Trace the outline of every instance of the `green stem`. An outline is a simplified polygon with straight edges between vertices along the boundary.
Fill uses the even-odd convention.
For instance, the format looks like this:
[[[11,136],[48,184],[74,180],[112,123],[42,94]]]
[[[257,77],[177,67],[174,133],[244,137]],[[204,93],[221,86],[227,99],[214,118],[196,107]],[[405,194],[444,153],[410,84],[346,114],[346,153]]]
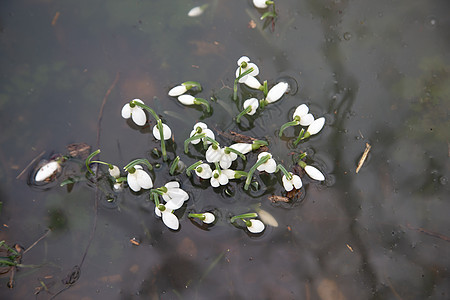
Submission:
[[[290,172],[288,172],[282,164],[278,164],[275,172],[278,172],[280,169],[284,175],[289,180],[291,180],[293,176],[292,175]]]
[[[204,162],[200,160],[200,161],[197,162],[193,164],[186,169],[186,173],[188,177],[189,176],[192,174],[190,173],[193,169],[194,170],[200,165]]]
[[[131,168],[138,164],[145,164],[149,169],[150,170],[154,169],[153,168],[149,161],[146,159],[137,159],[132,161],[124,167],[124,170],[128,171]]]
[[[256,150],[263,146],[267,146],[268,144],[268,142],[266,141],[260,140],[256,140],[252,142],[252,150]]]
[[[188,145],[189,147],[189,143],[195,140],[201,139],[205,137],[207,135],[204,133],[199,133],[201,134],[196,133],[191,137],[185,140],[184,143],[184,152],[187,153],[189,152]]]
[[[147,110],[154,118],[157,122],[160,119],[153,109],[144,104],[141,103],[133,100],[130,102],[130,106],[133,107],[133,105],[136,105],[142,108]]]
[[[165,143],[163,132],[163,128],[161,119],[158,119],[157,122],[157,127],[159,131],[160,135],[161,143],[161,149],[163,157],[163,161],[166,161],[167,159],[167,155]]]
[[[206,218],[203,213],[198,214],[190,213],[188,215],[189,218],[197,218],[203,221],[203,220],[207,219]]]
[[[180,158],[179,156],[176,156],[172,163],[170,167],[169,174],[173,176],[175,171],[177,170],[175,169],[177,169]]]
[[[185,81],[187,82],[183,82],[182,85],[186,87],[187,90],[189,90],[193,88],[194,87],[198,88],[198,92],[201,92],[202,91],[202,87],[201,87],[200,83],[193,81]]]
[[[231,223],[232,223],[238,219],[254,218],[258,216],[257,213],[245,213],[247,214],[243,214],[235,216],[234,216],[230,219]]]
[[[295,145],[293,146],[297,146],[297,144],[304,138],[302,138],[304,134],[305,130],[304,131],[303,127],[299,134],[296,140],[296,142],[295,140],[293,144]]]
[[[280,129],[279,136],[280,137],[281,137],[284,130],[289,127],[298,125],[299,123],[298,121],[294,120],[295,121],[288,122],[282,125]]]
[[[240,118],[244,115],[251,111],[253,109],[251,108],[253,107],[249,106],[241,112],[239,114],[236,118],[236,122],[239,123],[240,123]]]
[[[86,167],[89,172],[93,175],[94,175],[94,173],[89,166],[90,162],[91,164],[91,159],[96,155],[100,153],[102,151],[99,149],[95,151],[88,156],[85,162]]]
[[[210,111],[210,105],[208,101],[202,98],[195,98],[194,103],[194,104],[198,104],[202,105],[206,107],[208,114]]]
[[[245,155],[239,151],[229,147],[225,147],[225,151],[227,151],[232,152],[236,154],[240,157],[241,157],[241,159],[245,161],[246,159]]]
[[[254,71],[254,70],[252,67],[250,68],[241,74],[236,78],[234,82],[233,95],[233,100],[237,100],[237,85],[240,79]],[[241,73],[242,66],[240,67],[240,71]]]
[[[253,175],[253,174],[259,166],[265,163],[269,160],[271,156],[269,155],[265,155],[254,164],[248,173],[244,188],[246,190],[248,190],[248,186],[250,185]]]

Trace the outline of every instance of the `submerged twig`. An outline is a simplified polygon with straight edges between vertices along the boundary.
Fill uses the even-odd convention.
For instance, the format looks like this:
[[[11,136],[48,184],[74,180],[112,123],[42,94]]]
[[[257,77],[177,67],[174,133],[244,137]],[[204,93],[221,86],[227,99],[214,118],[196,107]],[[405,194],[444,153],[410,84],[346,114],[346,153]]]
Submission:
[[[366,142],[366,147],[362,156],[358,164],[356,171],[356,173],[358,173],[364,163],[371,148],[371,145],[367,143]]]
[[[38,155],[24,168],[20,174],[16,176],[16,179],[18,179],[28,170],[31,165],[32,165],[45,154],[45,150],[43,151]]]

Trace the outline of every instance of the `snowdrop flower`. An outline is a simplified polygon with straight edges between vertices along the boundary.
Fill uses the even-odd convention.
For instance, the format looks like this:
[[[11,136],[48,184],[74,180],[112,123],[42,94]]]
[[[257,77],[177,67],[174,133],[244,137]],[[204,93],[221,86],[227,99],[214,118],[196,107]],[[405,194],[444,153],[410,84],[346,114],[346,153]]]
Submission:
[[[305,172],[307,173],[309,177],[318,181],[324,181],[325,179],[324,175],[316,168],[312,166],[308,165],[307,164],[304,168]]]
[[[208,128],[206,124],[202,122],[199,122],[194,125],[194,129],[191,131],[190,136],[191,137],[198,134],[205,133],[206,136],[214,140],[215,138],[215,136],[213,132],[209,129]],[[194,144],[198,144],[200,141],[200,139],[196,139],[198,140],[192,140],[191,143]],[[210,140],[206,142],[209,144],[211,144]]]
[[[169,126],[163,123],[161,123],[163,127],[163,134],[164,140],[167,140],[171,138],[172,136],[172,132]],[[157,140],[161,140],[160,132],[157,125],[156,124],[153,128],[153,134],[154,136]]]
[[[207,162],[212,163],[219,162],[223,154],[223,149],[216,145],[212,144],[213,145],[210,145],[205,154],[205,159],[206,157]]]
[[[180,187],[179,183],[175,181],[170,181],[162,188],[159,189],[163,191],[162,197],[166,202],[165,207],[170,210],[175,210],[179,208],[183,205],[183,203],[189,199],[189,195],[183,190]]]
[[[120,176],[120,171],[118,167],[114,165],[110,165],[112,166],[108,168],[108,170],[110,175],[115,178],[119,178]]]
[[[179,96],[183,94],[188,90],[186,85],[178,85],[169,90],[168,95],[174,97],[175,97]]]
[[[253,0],[253,3],[256,8],[264,9],[268,7],[268,5],[266,3],[267,0]]]
[[[193,8],[188,12],[188,16],[191,17],[197,17],[203,14],[203,13],[208,5],[209,4],[204,4],[206,5],[198,6]]]
[[[212,170],[211,168],[208,164],[204,163],[202,164],[200,164],[195,170],[196,175],[203,179],[210,179],[212,175]]]
[[[294,112],[293,115],[293,120],[298,122],[301,126],[309,126],[314,120],[314,118],[312,114],[308,113],[309,109],[305,104],[301,104],[303,105],[298,106]]]
[[[250,99],[245,100],[243,106],[244,110],[241,112],[239,114],[236,118],[236,122],[239,123],[240,123],[240,119],[244,114],[253,115],[255,114],[259,106],[259,102],[258,99],[254,98],[250,98]]]
[[[245,83],[249,77],[254,77],[258,75],[259,73],[259,69],[257,65],[253,63],[250,63],[250,59],[246,56],[242,56],[237,62],[238,66],[239,66],[236,71],[236,78],[238,78],[242,74],[251,68],[253,68],[253,71],[252,71],[248,74],[240,78],[238,82],[241,83]]]
[[[221,185],[227,185],[229,181],[229,180],[226,174],[222,172],[219,173],[219,169],[218,171],[217,169],[212,172],[212,176],[210,180],[210,182],[211,186],[215,187],[219,187]]]
[[[36,172],[35,179],[36,182],[48,181],[55,174],[60,172],[61,170],[60,162],[54,160],[45,164]]]
[[[259,220],[255,219],[251,219],[245,222],[248,230],[252,233],[261,233],[265,228],[265,227],[264,223]]]
[[[138,192],[142,189],[149,189],[153,187],[153,183],[151,178],[148,173],[146,173],[140,165],[136,165],[134,166],[134,170],[132,173],[132,169],[128,169],[127,181],[129,186],[133,191]]]
[[[266,97],[266,100],[268,104],[273,103],[279,100],[287,91],[289,87],[288,83],[284,82],[280,82],[278,83],[270,89]]]
[[[237,159],[237,154],[225,148],[219,162],[221,168],[224,169],[228,169],[231,165],[233,161]]]
[[[269,155],[269,159],[264,163],[258,166],[257,169],[258,171],[262,172],[264,171],[268,173],[274,173],[276,170],[276,163],[271,154],[267,152],[263,152],[258,155],[258,160],[259,160],[267,155]]]
[[[253,89],[259,89],[263,86],[261,84],[256,77],[252,76],[248,76],[244,84]]]
[[[123,106],[121,113],[122,117],[126,119],[132,118],[133,122],[139,126],[141,126],[145,125],[146,121],[147,121],[145,112],[144,111],[141,107],[135,104],[134,103],[134,102],[138,102],[142,104],[144,104],[143,100],[138,99],[134,99],[128,103]]]
[[[314,135],[321,131],[321,130],[324,126],[325,122],[325,120],[324,116],[313,121],[309,126],[303,138],[306,138],[312,135]]]
[[[291,191],[295,186],[295,189],[299,189],[302,187],[302,183],[301,178],[297,175],[295,175],[291,172],[288,173],[291,175],[291,179],[288,179],[285,174],[282,178],[283,185],[286,191]]]
[[[209,212],[206,212],[202,214],[204,216],[203,223],[210,224],[214,222],[215,220],[215,215]]]
[[[181,95],[177,98],[179,102],[185,105],[192,105],[196,104],[195,101],[196,98],[194,96],[190,95]]]
[[[242,153],[242,154],[246,154],[252,151],[253,150],[252,145],[254,144],[246,143],[235,143],[230,146],[230,148],[234,149]]]
[[[172,210],[168,209],[167,209],[163,204],[161,208],[164,208],[164,210],[160,210],[159,206],[155,206],[155,213],[158,217],[162,217],[162,220],[165,225],[169,228],[173,230],[178,230],[179,226],[179,222],[178,218],[174,215]]]

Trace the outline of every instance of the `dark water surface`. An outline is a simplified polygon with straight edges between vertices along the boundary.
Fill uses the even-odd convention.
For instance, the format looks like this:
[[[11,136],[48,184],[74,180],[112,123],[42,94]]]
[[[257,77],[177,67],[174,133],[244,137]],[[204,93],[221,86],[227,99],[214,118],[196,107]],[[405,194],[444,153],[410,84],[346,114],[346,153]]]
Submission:
[[[0,5],[0,238],[10,245],[19,244],[26,249],[47,232],[43,239],[22,256],[22,264],[36,266],[17,268],[13,289],[7,287],[11,271],[0,277],[0,298],[10,299],[48,299],[66,288],[56,299],[450,299],[449,108],[450,104],[450,5],[449,1],[393,0],[369,1],[323,0],[277,1],[278,20],[264,28],[259,18],[263,12],[254,8],[250,1],[212,0],[202,16],[189,19],[187,12],[201,2],[180,0],[126,1],[66,1],[36,0],[32,1],[3,1]],[[176,152],[188,166],[201,158],[201,152],[191,146],[191,155],[183,154],[183,142],[198,119],[208,124],[221,144],[232,144],[220,132],[233,131],[269,141],[269,148],[275,159],[292,170],[293,157],[306,150],[309,161],[323,171],[327,179],[322,184],[303,177],[303,198],[292,204],[271,203],[269,195],[284,195],[280,174],[255,176],[262,188],[258,191],[244,192],[242,180],[229,183],[230,197],[224,188],[214,188],[184,175],[169,176],[168,164],[150,154],[159,145],[148,128],[141,129],[120,117],[122,105],[134,98],[140,98],[157,111],[173,130],[176,147],[169,146],[171,160]],[[84,260],[96,217],[95,187],[85,181],[68,187],[58,185],[69,176],[84,174],[76,163],[68,164],[57,181],[41,188],[29,184],[29,176],[36,164],[26,167],[36,158],[48,158],[57,153],[67,154],[66,145],[84,142],[96,149],[99,111],[105,98],[99,144],[101,159],[124,167],[130,160],[143,157],[162,165],[151,173],[157,188],[176,178],[191,197],[181,212],[180,231],[169,230],[155,215],[147,193],[109,193],[113,201],[99,192],[96,229]],[[246,54],[261,68],[259,77],[273,85],[282,78],[299,87],[252,118],[243,118],[240,127],[232,120],[240,112],[243,98],[258,94],[242,87],[239,105],[231,100],[236,60]],[[291,119],[293,109],[305,102],[315,116],[325,116],[327,122],[322,132],[296,147],[291,143],[297,131],[289,127],[281,139],[277,137],[280,126]],[[200,81],[204,90],[197,95],[212,102],[213,114],[204,114],[200,108],[185,107],[166,94],[170,87],[187,80]],[[230,224],[228,217],[260,208],[278,220],[278,227],[267,226],[261,235],[253,235]],[[187,218],[188,211],[216,210],[219,221],[205,231]],[[354,171],[367,143],[373,146],[359,174]],[[67,285],[67,276],[81,263],[80,278]],[[249,154],[246,171],[256,159],[256,154]],[[133,237],[141,243],[137,246],[130,242]]]

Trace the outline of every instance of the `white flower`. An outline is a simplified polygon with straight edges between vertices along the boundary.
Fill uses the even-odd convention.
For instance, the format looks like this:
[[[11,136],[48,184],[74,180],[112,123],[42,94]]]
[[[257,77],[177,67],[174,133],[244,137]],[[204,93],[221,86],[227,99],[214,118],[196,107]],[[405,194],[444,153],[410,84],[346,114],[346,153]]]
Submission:
[[[296,118],[299,119],[299,124],[303,126],[307,126],[311,124],[314,120],[314,118],[312,114],[308,113],[309,109],[305,104],[301,104],[301,105],[297,107],[293,115],[293,119],[295,120]]]
[[[258,8],[263,9],[267,8],[269,6],[266,3],[267,0],[253,0],[253,2],[254,6]]]
[[[295,175],[291,172],[289,172],[292,177],[291,180],[288,180],[286,176],[284,174],[282,178],[283,185],[286,191],[291,191],[295,186],[295,189],[299,189],[302,187],[302,183],[301,178],[297,175]]]
[[[121,191],[123,189],[123,185],[122,181],[121,183],[115,182],[117,183],[114,183],[113,187],[115,191]]]
[[[311,123],[307,129],[306,133],[309,133],[309,135],[313,135],[318,133],[319,132],[320,132],[323,127],[325,123],[325,119],[326,118],[322,117],[315,120]]]
[[[258,166],[257,169],[258,171],[262,172],[264,171],[268,173],[274,173],[276,170],[276,163],[271,154],[267,152],[263,152],[258,155],[258,161],[263,157],[267,155],[271,156],[270,157],[267,162],[264,163]]]
[[[250,59],[246,56],[242,56],[237,62],[239,67],[237,68],[236,73],[236,78],[238,78],[241,74],[245,72],[251,68],[253,68],[253,71],[239,79],[239,83],[245,83],[249,76],[250,77],[254,77],[258,75],[259,73],[259,69],[257,65],[253,63],[249,63]],[[245,67],[241,66],[244,62]]]
[[[161,123],[163,128],[163,132],[164,140],[167,140],[171,138],[172,134],[171,130],[169,126],[163,123]],[[153,133],[154,137],[158,140],[161,140],[161,138],[159,130],[157,125],[156,124],[153,128]]]
[[[261,84],[256,77],[252,76],[248,76],[244,84],[253,89],[258,89],[262,86]]]
[[[259,220],[255,219],[250,219],[249,221],[251,222],[251,226],[247,226],[248,230],[252,233],[261,233],[265,228],[265,227],[264,223]]]
[[[166,202],[165,207],[170,210],[175,210],[179,208],[183,205],[183,203],[189,199],[189,195],[183,190],[180,187],[179,183],[175,181],[170,181],[172,182],[168,182],[164,187],[168,190],[167,191],[163,193],[162,197]]]
[[[177,98],[178,100],[178,101],[184,105],[194,105],[195,103],[195,97],[191,95],[181,95]]]
[[[58,173],[61,169],[60,163],[54,160],[47,163],[40,168],[37,172],[35,176],[35,181],[38,182],[44,181],[50,179],[54,174]]]
[[[212,174],[212,170],[210,166],[208,164],[204,163],[196,167],[195,172],[197,175],[198,176],[203,179],[207,179],[211,178]]]
[[[312,166],[308,165],[304,167],[304,169],[306,173],[307,173],[309,177],[318,181],[324,181],[325,179],[324,175],[316,168]]]
[[[193,8],[188,12],[188,16],[191,17],[197,17],[201,15],[204,11],[204,10],[203,6],[198,6]]]
[[[287,91],[289,87],[288,83],[284,82],[280,82],[278,83],[270,89],[267,95],[266,99],[268,103],[273,103],[279,100]]]
[[[175,97],[179,96],[183,94],[187,91],[187,87],[184,85],[178,85],[169,90],[168,95],[174,97]]]
[[[218,146],[214,145],[210,145],[206,152],[205,157],[208,162],[211,163],[219,162],[220,161],[223,154],[223,149]]]
[[[206,218],[201,222],[208,224],[210,224],[214,222],[215,220],[215,215],[209,212],[205,212],[207,213],[203,213],[203,216]]]
[[[251,109],[248,113],[246,114],[251,115],[255,114],[256,111],[259,106],[259,102],[258,99],[254,98],[249,98],[251,99],[246,100],[243,105],[244,110],[248,108],[250,105]]]
[[[162,217],[163,223],[169,228],[173,230],[178,230],[179,226],[179,221],[177,217],[173,214],[172,210],[166,209],[162,211],[156,206],[155,207],[155,213],[158,217]]]
[[[205,133],[207,137],[208,137],[214,140],[215,139],[215,135],[214,134],[210,129],[208,129],[206,124],[202,122],[199,122],[194,125],[194,129],[191,131],[190,136],[191,137],[197,134]],[[191,141],[192,144],[196,144],[200,142],[200,139],[195,140]],[[206,142],[209,144],[211,144],[210,140]]]
[[[210,180],[211,186],[215,187],[219,187],[220,185],[224,185],[228,184],[229,180],[227,176],[227,175],[222,172],[221,171],[220,175],[218,170],[214,170],[212,173],[212,176]]]
[[[136,105],[133,107],[130,106],[130,103],[128,103],[124,105],[122,109],[121,114],[123,118],[128,119],[131,117],[134,123],[140,126],[141,126],[145,125],[146,121],[146,115],[143,109],[140,107]],[[130,102],[138,102],[143,104],[145,103],[141,100],[139,99],[135,99]]]
[[[235,143],[230,146],[230,148],[234,149],[242,153],[242,154],[246,154],[252,151],[253,150],[252,145],[253,144],[245,143]]]
[[[117,178],[121,177],[120,176],[120,171],[118,167],[114,165],[113,164],[113,168],[108,168],[109,173],[112,177]]]
[[[228,169],[231,165],[233,161],[237,159],[237,154],[228,150],[224,149],[223,151],[223,155],[221,157],[219,162],[222,169]]]
[[[235,177],[236,171],[229,169],[223,169],[221,172],[226,175],[229,180],[237,178]]]
[[[135,169],[134,173],[128,173],[127,177],[127,181],[129,186],[133,191],[137,192],[141,190],[141,188],[144,189],[149,189],[153,187],[153,183],[151,178],[148,173],[145,172],[140,165],[135,165],[134,168]]]

